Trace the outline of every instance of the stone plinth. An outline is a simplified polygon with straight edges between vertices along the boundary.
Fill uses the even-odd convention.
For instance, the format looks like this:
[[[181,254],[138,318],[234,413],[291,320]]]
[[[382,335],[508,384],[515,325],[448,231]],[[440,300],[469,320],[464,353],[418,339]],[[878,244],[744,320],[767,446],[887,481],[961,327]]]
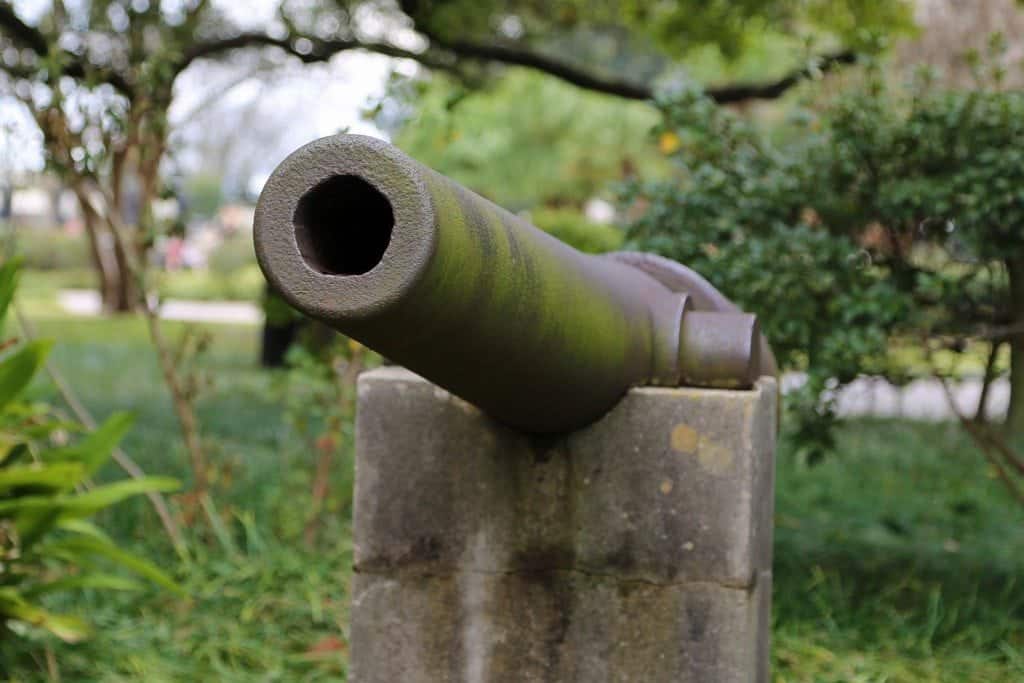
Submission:
[[[765,378],[751,391],[636,388],[596,424],[565,436],[533,438],[502,427],[470,405],[405,370],[386,368],[363,374],[359,386],[350,680],[356,683],[603,683],[768,682],[776,384]]]

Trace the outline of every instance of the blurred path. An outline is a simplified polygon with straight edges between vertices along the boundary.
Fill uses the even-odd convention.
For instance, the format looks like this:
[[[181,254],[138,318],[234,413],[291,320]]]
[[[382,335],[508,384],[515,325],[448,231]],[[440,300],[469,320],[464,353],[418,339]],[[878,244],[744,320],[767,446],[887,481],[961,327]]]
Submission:
[[[160,313],[163,319],[196,322],[238,324],[260,324],[263,320],[263,314],[259,307],[249,302],[229,301],[196,301],[169,299],[162,303]],[[102,310],[99,294],[95,290],[69,289],[58,292],[58,303],[63,310],[74,315],[91,316],[100,315]]]
[[[865,416],[903,418],[933,421],[955,419],[940,381],[936,379],[918,379],[904,386],[895,386],[883,377],[862,377],[838,391],[838,414],[843,417]],[[950,385],[958,410],[965,416],[974,417],[982,385],[980,378],[966,378]],[[1005,415],[1009,400],[1009,383],[1004,377],[994,381],[990,389],[986,412],[989,418],[1000,419]],[[801,387],[807,378],[801,373],[786,373],[782,379],[782,392],[787,393]]]
[[[934,379],[920,379],[903,386],[894,385],[882,377],[861,377],[838,392],[838,412],[841,417],[865,417],[902,418],[937,421],[954,419],[940,382]],[[196,301],[167,299],[161,307],[161,318],[193,322],[257,325],[263,322],[263,314],[259,307],[249,302],[229,301]],[[58,292],[58,302],[62,309],[74,315],[95,316],[101,314],[101,303],[97,291],[81,289],[69,289]],[[968,416],[974,416],[981,387],[981,379],[967,378],[951,386],[959,411]],[[987,412],[990,418],[1001,419],[1008,407],[1009,386],[1005,377],[994,382],[990,390]],[[802,373],[785,373],[781,382],[783,394],[800,388],[807,379]]]

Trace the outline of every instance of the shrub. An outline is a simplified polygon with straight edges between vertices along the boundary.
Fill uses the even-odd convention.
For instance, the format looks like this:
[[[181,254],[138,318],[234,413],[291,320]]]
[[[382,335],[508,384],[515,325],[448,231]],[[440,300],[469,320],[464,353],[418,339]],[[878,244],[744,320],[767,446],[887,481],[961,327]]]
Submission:
[[[23,400],[20,396],[44,364],[51,345],[47,340],[22,343],[10,340],[0,358],[0,639],[37,627],[67,641],[76,641],[88,635],[87,624],[76,616],[50,613],[39,601],[48,594],[75,588],[130,590],[139,587],[135,581],[106,569],[105,564],[118,565],[162,586],[177,590],[173,581],[153,565],[121,549],[88,518],[125,499],[145,492],[177,488],[175,480],[149,477],[96,485],[91,481],[132,422],[127,414],[116,414],[91,433],[61,417],[51,407]],[[10,260],[0,268],[0,325],[14,295],[18,266]]]
[[[634,245],[663,253],[696,268],[744,306],[757,312],[784,368],[808,368],[812,396],[793,402],[807,418],[830,417],[828,390],[864,372],[899,378],[907,373],[890,350],[890,341],[910,341],[927,360],[933,351],[968,353],[973,339],[993,348],[985,380],[990,381],[999,346],[1011,348],[1009,432],[1024,434],[1024,195],[1024,94],[1002,88],[1002,66],[987,71],[982,58],[974,56],[978,84],[971,90],[942,89],[924,70],[905,88],[893,87],[876,67],[867,69],[862,84],[828,104],[820,115],[805,111],[776,143],[745,120],[693,91],[661,102],[664,120],[657,132],[661,149],[677,164],[677,175],[670,181],[631,185],[626,192],[638,218],[629,231]],[[995,38],[989,57],[998,57],[1005,46]]]
[[[629,246],[657,252],[694,268],[745,309],[757,312],[782,368],[807,370],[809,377],[803,394],[788,402],[792,417],[786,423],[801,436],[807,457],[814,459],[831,447],[832,405],[826,388],[854,379],[859,372],[887,365],[887,340],[906,319],[907,299],[890,278],[889,269],[874,262],[851,234],[832,232],[814,209],[821,197],[832,200],[823,184],[820,150],[829,144],[826,138],[807,129],[795,142],[776,146],[752,124],[693,90],[659,102],[665,119],[656,130],[660,147],[676,165],[677,172],[671,180],[632,183],[625,188],[630,214],[638,216],[629,228]]]

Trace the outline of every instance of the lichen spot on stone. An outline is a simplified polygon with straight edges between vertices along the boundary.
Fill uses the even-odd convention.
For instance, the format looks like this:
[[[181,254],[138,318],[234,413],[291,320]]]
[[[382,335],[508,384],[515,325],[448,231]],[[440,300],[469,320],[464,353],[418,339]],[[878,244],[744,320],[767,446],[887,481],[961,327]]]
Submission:
[[[709,473],[716,475],[720,475],[724,474],[731,468],[733,461],[733,454],[732,450],[709,438],[703,436],[699,439],[698,448],[698,460],[702,468]]]
[[[733,461],[733,454],[731,450],[713,439],[699,433],[692,427],[684,423],[680,423],[675,426],[670,434],[671,448],[677,452],[688,455],[696,455],[701,468],[712,475],[721,475],[725,473],[731,468]]]
[[[680,423],[675,426],[671,433],[670,439],[673,450],[681,453],[692,454],[697,451],[699,440],[699,435],[695,429],[684,423]]]
[[[673,489],[673,482],[667,479],[662,482],[660,486],[660,490],[663,495],[668,495]]]

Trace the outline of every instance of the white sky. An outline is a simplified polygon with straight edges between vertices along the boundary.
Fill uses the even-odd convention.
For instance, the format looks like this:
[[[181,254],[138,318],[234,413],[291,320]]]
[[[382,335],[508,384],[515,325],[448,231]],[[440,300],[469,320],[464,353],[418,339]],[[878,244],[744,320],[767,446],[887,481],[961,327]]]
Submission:
[[[205,126],[222,106],[234,111],[250,102],[257,116],[267,108],[285,109],[288,113],[286,126],[281,126],[280,135],[261,142],[265,147],[265,160],[254,173],[258,178],[267,174],[293,149],[313,139],[344,130],[384,137],[377,129],[359,116],[368,99],[381,95],[390,70],[396,67],[407,73],[415,66],[377,55],[353,52],[340,55],[328,64],[310,67],[295,66],[284,72],[288,77],[273,79],[271,85],[261,85],[259,79],[239,80],[244,75],[238,70],[198,66],[181,75],[170,115],[172,123],[187,145],[189,126]],[[20,104],[0,92],[0,173],[39,170],[43,164],[38,129]],[[242,29],[267,28],[273,21],[277,2],[273,0],[214,0],[214,4]],[[33,22],[50,0],[15,0],[14,5],[22,17]],[[371,16],[370,29],[381,27]],[[198,118],[189,116],[198,109],[203,113]]]

